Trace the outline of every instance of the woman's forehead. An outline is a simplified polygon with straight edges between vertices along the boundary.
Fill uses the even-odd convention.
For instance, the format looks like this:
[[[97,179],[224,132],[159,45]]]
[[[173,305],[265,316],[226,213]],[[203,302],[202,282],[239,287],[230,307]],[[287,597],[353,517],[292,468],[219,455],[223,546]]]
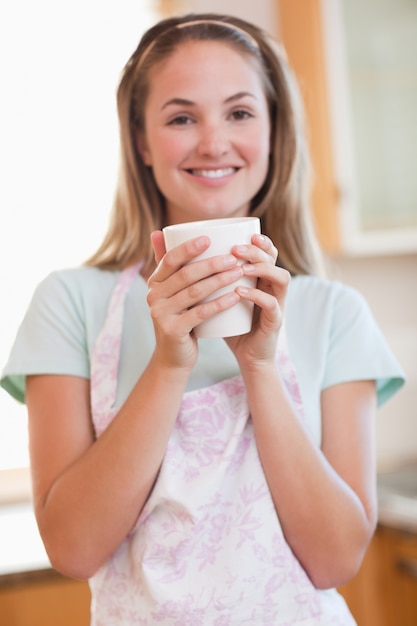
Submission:
[[[215,40],[190,40],[179,43],[174,49],[151,68],[148,79],[150,88],[162,88],[168,84],[175,85],[179,87],[186,85],[197,85],[205,79],[215,79],[220,85],[226,81],[232,83],[245,82],[261,85],[263,81],[261,68],[255,57],[238,49],[235,45],[226,42]]]

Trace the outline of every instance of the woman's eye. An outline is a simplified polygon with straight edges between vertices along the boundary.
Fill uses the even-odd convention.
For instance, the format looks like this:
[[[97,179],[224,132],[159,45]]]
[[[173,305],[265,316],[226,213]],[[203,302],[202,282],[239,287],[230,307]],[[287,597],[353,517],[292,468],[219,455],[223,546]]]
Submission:
[[[191,119],[189,116],[185,115],[179,115],[169,121],[167,125],[186,125],[191,123]]]
[[[238,120],[244,120],[249,118],[252,117],[251,113],[250,113],[246,110],[237,110],[232,113],[232,115],[233,119]]]

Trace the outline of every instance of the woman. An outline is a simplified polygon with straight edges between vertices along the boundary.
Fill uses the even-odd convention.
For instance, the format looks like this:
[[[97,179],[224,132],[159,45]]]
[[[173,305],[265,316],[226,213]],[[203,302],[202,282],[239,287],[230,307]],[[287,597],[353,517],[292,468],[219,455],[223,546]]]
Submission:
[[[102,246],[84,267],[54,273],[40,285],[18,335],[1,384],[28,406],[35,511],[41,534],[53,566],[71,576],[91,579],[93,624],[257,624],[354,624],[343,601],[333,588],[355,575],[376,525],[374,409],[402,385],[403,376],[362,299],[352,290],[318,277],[320,259],[309,219],[309,172],[301,112],[295,85],[281,50],[257,27],[236,18],[205,13],[162,21],[146,33],[125,68],[118,91],[121,144],[121,168],[112,222]],[[210,245],[206,236],[192,240],[166,253],[161,228],[171,223],[250,215],[260,216],[263,236],[254,236],[251,245],[233,248],[232,254],[188,264]],[[256,304],[251,333],[218,340],[198,340],[192,330],[203,320],[235,304],[241,298]],[[256,289],[242,290],[233,285],[243,273],[258,278]],[[200,301],[227,284],[231,292],[203,305]]]

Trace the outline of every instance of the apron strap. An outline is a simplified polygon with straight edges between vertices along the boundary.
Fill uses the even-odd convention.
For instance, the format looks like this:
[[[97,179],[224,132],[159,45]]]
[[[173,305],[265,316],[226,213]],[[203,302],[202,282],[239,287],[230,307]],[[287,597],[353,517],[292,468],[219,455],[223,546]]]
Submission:
[[[91,359],[91,408],[96,435],[99,436],[113,417],[112,412],[116,399],[117,389],[117,378],[122,332],[125,297],[132,283],[138,274],[142,263],[138,263],[122,271],[111,296],[104,325],[96,340]]]

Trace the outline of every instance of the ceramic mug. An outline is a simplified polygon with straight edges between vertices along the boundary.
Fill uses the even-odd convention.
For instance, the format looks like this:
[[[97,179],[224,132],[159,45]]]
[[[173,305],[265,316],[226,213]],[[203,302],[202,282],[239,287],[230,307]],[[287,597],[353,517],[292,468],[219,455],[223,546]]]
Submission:
[[[193,238],[204,235],[210,237],[210,247],[192,261],[195,261],[219,255],[230,254],[233,245],[247,244],[251,243],[252,234],[260,234],[260,220],[256,217],[235,217],[197,221],[168,226],[163,229],[165,244],[167,251]],[[253,304],[242,299],[234,306],[218,313],[211,318],[202,322],[194,328],[195,336],[203,338],[226,337],[240,335],[247,333],[251,330],[253,313]],[[244,276],[237,281],[214,292],[207,300],[210,300],[235,290],[236,286],[255,287],[257,278]]]

